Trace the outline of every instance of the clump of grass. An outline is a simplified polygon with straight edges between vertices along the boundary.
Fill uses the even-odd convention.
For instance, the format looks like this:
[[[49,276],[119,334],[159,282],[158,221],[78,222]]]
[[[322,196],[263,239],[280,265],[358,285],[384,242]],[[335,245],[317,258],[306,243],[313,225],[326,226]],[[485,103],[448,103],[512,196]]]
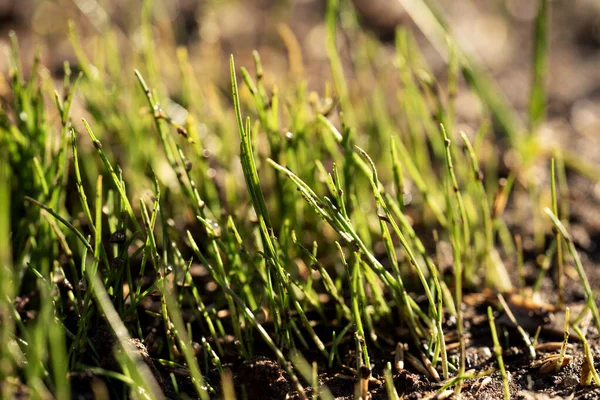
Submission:
[[[530,149],[519,142],[520,124],[484,76],[450,38],[448,98],[432,74],[407,30],[396,34],[396,105],[384,95],[387,89],[372,61],[372,40],[357,28],[345,5],[328,1],[325,44],[335,90],[309,93],[292,31],[280,29],[291,55],[293,78],[271,86],[258,52],[253,52],[254,74],[241,67],[242,86],[238,86],[238,73],[231,55],[229,81],[225,84],[196,78],[187,51],[168,42],[159,51],[174,56],[163,61],[154,45],[152,1],[145,1],[141,21],[141,47],[122,51],[113,28],[97,44],[97,53],[88,55],[73,23],[68,28],[80,72],[76,77],[65,63],[63,85],[55,90],[37,57],[29,74],[22,70],[16,36],[11,36],[10,102],[0,108],[0,323],[0,379],[3,398],[10,398],[21,381],[34,397],[71,398],[70,377],[83,371],[102,378],[110,397],[162,398],[169,390],[182,395],[183,383],[174,373],[165,378],[153,375],[154,363],[179,370],[192,384],[193,396],[234,398],[237,385],[225,362],[247,360],[266,353],[275,358],[300,398],[333,397],[319,381],[320,368],[342,368],[344,340],[353,340],[357,393],[367,399],[371,376],[382,367],[374,349],[398,342],[396,368],[403,368],[404,358],[420,372],[443,384],[439,392],[461,391],[465,380],[479,375],[467,369],[463,293],[487,284],[502,292],[512,286],[500,254],[522,258],[522,245],[514,253],[511,233],[502,218],[517,172],[512,170],[505,186],[486,176],[498,177],[497,164],[483,157],[482,149],[495,143],[485,118],[475,137],[457,131],[454,106],[459,68],[509,136],[515,150]],[[552,210],[546,209],[556,230],[543,271],[549,268],[555,252],[559,258],[558,285],[562,303],[562,241],[574,260],[598,330],[600,322],[592,291],[571,238],[558,216],[566,218],[564,167],[552,164]],[[347,74],[335,40],[340,27],[358,38],[354,73],[365,80]],[[540,43],[530,119],[537,124],[543,116],[543,48]],[[429,35],[439,46],[444,24],[418,0],[408,10],[434,22]],[[449,274],[426,245],[433,231],[437,248],[448,243],[453,252]],[[488,309],[494,345],[508,396],[507,379],[493,317]],[[445,344],[451,318],[456,320],[458,355]],[[21,295],[39,299],[33,319],[16,299]],[[384,372],[388,396],[398,397],[389,362]],[[382,330],[398,320],[401,337],[389,338]],[[114,353],[103,352],[102,333],[116,344]],[[181,83],[180,94],[171,89],[173,69]],[[519,329],[533,358],[536,354],[527,334]],[[72,116],[72,109],[85,109],[85,113]],[[149,358],[134,343],[149,351]]]
[[[591,310],[596,328],[600,331],[600,315],[597,308],[594,295],[580,258],[572,238],[562,223],[554,213],[549,209],[547,208],[544,210],[551,220],[554,226],[567,243],[567,247],[575,265],[578,275],[586,295],[586,302],[589,309]]]

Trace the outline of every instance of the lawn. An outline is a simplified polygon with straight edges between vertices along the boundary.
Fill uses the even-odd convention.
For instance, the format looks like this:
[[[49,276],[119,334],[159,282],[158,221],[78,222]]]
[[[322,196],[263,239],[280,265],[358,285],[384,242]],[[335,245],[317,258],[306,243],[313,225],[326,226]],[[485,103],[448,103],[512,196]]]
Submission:
[[[595,299],[600,287],[600,162],[596,153],[600,112],[590,60],[600,60],[599,9],[593,22],[579,12],[571,34],[571,4],[541,0],[521,13],[510,0],[487,6],[475,22],[466,13],[459,28],[451,24],[467,1],[400,0],[402,20],[384,33],[363,0],[286,2],[207,1],[191,11],[185,3],[144,1],[125,4],[114,2],[36,3],[30,20],[7,36],[5,71],[0,78],[0,397],[42,399],[187,399],[382,398],[398,399],[599,398],[600,317]],[[502,56],[481,48],[473,51],[481,37],[463,35],[470,23],[483,25],[491,43],[510,35],[527,50]]]

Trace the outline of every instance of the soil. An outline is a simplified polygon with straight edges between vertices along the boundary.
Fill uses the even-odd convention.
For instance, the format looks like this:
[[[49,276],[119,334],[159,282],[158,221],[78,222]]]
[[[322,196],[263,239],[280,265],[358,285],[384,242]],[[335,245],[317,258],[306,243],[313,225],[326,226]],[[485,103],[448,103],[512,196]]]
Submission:
[[[544,142],[557,144],[598,168],[600,164],[599,140],[600,118],[600,30],[598,5],[592,0],[558,0],[552,2],[552,34],[550,43],[548,120],[539,135]],[[524,115],[527,106],[531,52],[532,12],[519,0],[507,1],[510,25],[500,22],[496,2],[475,2],[471,0],[441,0],[441,4],[457,34],[459,42],[479,55],[511,102]],[[265,65],[285,70],[285,55],[279,45],[273,45],[275,23],[263,23],[273,17],[287,22],[306,46],[305,62],[312,87],[328,79],[327,61],[321,50],[309,47],[315,31],[322,28],[324,1],[298,1],[289,9],[274,7],[271,0],[251,0],[223,11],[233,15],[243,7],[250,23],[223,31],[221,48],[224,54],[235,53],[240,65],[251,64],[248,49],[259,48]],[[527,348],[512,322],[502,313],[495,315],[513,399],[600,399],[600,388],[579,385],[584,347],[571,332],[569,355],[573,359],[558,372],[544,374],[532,364]],[[497,303],[496,293],[468,294],[464,305],[467,351],[466,366],[477,373],[493,369],[489,375],[465,380],[460,396],[465,399],[502,399],[503,390],[485,307]],[[588,277],[596,294],[600,290],[600,185],[568,168],[570,207],[570,226]],[[222,360],[224,368],[232,370],[234,386],[239,397],[245,393],[248,399],[273,399],[298,398],[291,382],[263,343],[257,342],[259,356],[244,361],[231,356]],[[0,1],[0,41],[5,41],[7,30],[15,28],[26,51],[35,48],[27,44],[40,39],[53,51],[48,53],[46,63],[58,70],[64,59],[73,60],[59,34],[42,36],[32,30],[33,1]],[[516,296],[504,294],[522,326],[533,336],[538,326],[543,326],[538,343],[560,342],[562,338],[561,313],[547,305],[556,304],[556,291],[551,271],[542,283],[541,298],[526,307],[520,305]],[[193,397],[193,386],[184,370],[163,366],[157,362],[163,329],[155,319],[148,318],[143,325],[146,346],[138,340],[134,343],[142,358],[149,366],[168,397],[175,398],[171,377],[175,377],[180,391]],[[340,353],[344,367],[325,368],[326,363],[313,348],[302,352],[309,361],[317,361],[320,384],[326,385],[337,399],[353,398],[356,381],[354,340],[340,343]],[[374,400],[387,398],[382,371],[388,362],[394,363],[396,343],[408,341],[401,320],[377,328],[380,341],[370,344],[373,369],[368,391]],[[531,218],[528,201],[515,194],[509,203],[506,217],[513,233],[520,233],[524,239],[526,282],[532,284],[538,272],[536,257],[539,253],[529,239],[532,235]],[[404,399],[454,398],[451,391],[432,397],[443,385],[406,362],[406,369],[393,370],[394,386]],[[70,374],[74,399],[92,399],[102,392],[114,396],[122,390],[114,380],[84,372]],[[354,0],[366,25],[373,27],[383,40],[389,38],[389,14],[385,22],[378,21],[376,8],[381,1]],[[109,369],[116,365],[111,350],[114,338],[100,317],[97,330],[92,340],[99,354],[103,354],[102,365]],[[191,9],[188,15],[198,15],[198,21],[184,19],[183,26],[192,34],[179,39],[193,49],[203,18],[211,17],[196,2],[182,1],[182,7]],[[573,268],[568,266],[565,301],[573,309],[581,308],[585,296]],[[17,309],[25,322],[35,317],[35,292],[18,299]],[[435,53],[417,33],[417,37],[433,70],[443,79],[445,68]],[[587,335],[594,360],[600,360],[600,338],[594,324],[590,322]],[[475,118],[469,110],[470,98],[458,96],[460,123],[467,125]],[[156,310],[156,298],[140,304],[140,316],[147,310]],[[209,383],[219,391],[219,375],[216,370],[206,375]],[[533,178],[542,187],[549,187],[547,174],[543,172]],[[391,19],[410,25],[409,18],[400,12]],[[447,318],[445,333],[456,333],[452,318]],[[516,282],[516,266],[507,260],[512,279]],[[233,343],[223,343],[230,354],[235,354]],[[18,398],[27,398],[27,387],[21,387]],[[458,348],[449,351],[449,357],[458,357]],[[542,355],[557,353],[555,350],[538,352]],[[407,352],[419,357],[409,345]],[[503,161],[510,165],[508,155]],[[24,58],[31,59],[25,51]]]

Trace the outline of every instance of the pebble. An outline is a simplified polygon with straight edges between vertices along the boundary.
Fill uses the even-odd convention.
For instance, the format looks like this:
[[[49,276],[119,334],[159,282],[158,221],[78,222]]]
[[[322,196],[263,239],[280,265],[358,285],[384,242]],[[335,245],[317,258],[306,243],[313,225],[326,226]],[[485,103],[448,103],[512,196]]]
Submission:
[[[476,366],[486,362],[492,357],[492,352],[489,347],[485,346],[486,347],[479,347],[471,348],[467,349],[466,354],[466,358],[467,368],[472,368]]]
[[[561,383],[563,386],[568,387],[573,387],[579,384],[579,379],[574,375],[567,375],[569,376],[565,376]]]

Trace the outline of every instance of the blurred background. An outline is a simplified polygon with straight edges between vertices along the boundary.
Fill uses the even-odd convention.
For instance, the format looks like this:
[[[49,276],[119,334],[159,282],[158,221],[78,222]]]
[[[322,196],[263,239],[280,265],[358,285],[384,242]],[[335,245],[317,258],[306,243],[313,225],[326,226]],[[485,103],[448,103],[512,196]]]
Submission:
[[[258,50],[271,71],[287,69],[285,46],[278,33],[281,22],[290,27],[300,44],[310,83],[315,86],[327,79],[328,67],[324,43],[324,16],[327,0],[175,0],[156,2],[157,40],[171,34],[177,45],[186,46],[192,58],[205,67],[223,63],[232,52],[243,66],[254,48]],[[533,25],[538,5],[538,1],[504,0],[428,0],[445,17],[455,38],[464,50],[476,54],[492,72],[512,102],[519,108],[527,104],[529,80]],[[5,54],[8,44],[8,31],[13,30],[18,34],[26,60],[28,52],[32,54],[36,46],[41,46],[44,63],[60,71],[64,60],[75,61],[68,39],[67,20],[75,20],[83,38],[104,33],[113,24],[117,26],[124,46],[134,46],[139,40],[142,0],[0,0],[0,48]],[[596,0],[551,0],[550,89],[551,110],[562,114],[580,111],[568,109],[579,99],[590,98],[595,104],[600,92],[600,71],[598,67],[600,44],[600,2]],[[383,40],[391,40],[396,25],[413,26],[398,0],[352,0],[361,23]],[[416,28],[415,33],[433,70],[441,73],[445,68],[434,50],[428,47]],[[6,72],[6,56],[0,59],[0,71]],[[587,112],[596,113],[589,105],[582,105]],[[197,70],[197,74],[212,73],[203,68]],[[351,46],[342,40],[339,46]]]
[[[228,55],[234,53],[238,65],[252,66],[252,50],[258,50],[268,73],[266,82],[274,82],[290,73],[287,48],[292,40],[300,49],[305,77],[311,89],[321,89],[331,78],[325,45],[324,19],[326,0],[176,0],[155,2],[153,11],[155,47],[163,60],[176,57],[174,46],[186,46],[195,75],[202,81],[221,82],[224,91],[228,84]],[[548,119],[539,133],[549,141],[557,141],[576,152],[582,151],[600,166],[600,156],[589,150],[600,144],[600,61],[600,2],[596,0],[550,0],[551,13],[548,72]],[[64,60],[77,65],[68,36],[68,20],[75,21],[85,52],[92,54],[98,38],[110,31],[115,33],[124,54],[141,46],[142,0],[0,0],[0,73],[5,74],[8,68],[6,55],[9,48],[8,32],[14,30],[18,36],[25,65],[31,63],[36,47],[40,48],[43,63],[56,78],[61,78]],[[530,95],[533,33],[539,2],[515,0],[427,0],[428,4],[444,17],[453,36],[461,48],[488,70],[512,105],[522,114],[526,112]],[[360,24],[377,39],[389,44],[377,49],[374,58],[382,65],[393,64],[393,40],[395,27],[408,27],[414,34],[426,60],[437,78],[443,81],[447,65],[422,34],[402,7],[402,0],[351,0]],[[479,104],[472,92],[459,89],[456,104],[459,121],[468,124],[478,118]],[[354,38],[340,31],[338,46],[349,75],[353,73],[350,49]],[[166,62],[159,67],[166,86],[172,94],[177,92],[177,74],[168,74],[175,62]],[[0,80],[0,94],[6,93],[7,85]]]
[[[169,24],[176,43],[187,47],[191,55],[199,61],[204,57],[213,57],[212,63],[225,60],[231,52],[243,63],[253,49],[258,50],[270,70],[285,69],[286,60],[285,47],[278,33],[279,24],[286,23],[299,41],[311,84],[323,82],[328,69],[324,41],[324,14],[327,0],[175,0],[156,2],[155,18],[162,24]],[[477,55],[492,72],[515,105],[525,106],[530,67],[533,22],[537,13],[538,2],[515,0],[438,0],[430,2],[445,16],[456,39],[464,49]],[[138,0],[0,0],[0,47],[5,54],[8,44],[8,32],[13,29],[18,36],[27,60],[27,52],[33,53],[36,46],[40,46],[45,64],[60,70],[64,60],[75,61],[67,34],[67,20],[75,20],[83,37],[101,34],[114,24],[119,28],[124,46],[133,45],[139,40],[140,17],[142,2]],[[552,16],[551,26],[550,95],[555,112],[566,113],[577,99],[599,97],[600,71],[598,67],[600,44],[600,3],[596,0],[551,0]],[[397,25],[411,26],[412,22],[398,0],[352,0],[362,23],[383,40],[390,40]],[[445,70],[433,49],[423,50],[434,71]],[[6,56],[0,59],[0,71],[6,72]]]
[[[324,24],[325,0],[200,0],[156,1],[155,17],[159,22],[157,40],[163,35],[172,35],[176,43],[187,47],[194,64],[203,66],[195,70],[197,74],[218,74],[230,53],[235,54],[241,65],[248,65],[253,48],[258,50],[270,71],[286,71],[286,49],[278,33],[281,22],[289,26],[299,41],[310,85],[319,86],[328,78],[329,71],[324,42]],[[124,47],[135,45],[139,38],[141,1],[117,0],[0,0],[0,72],[7,70],[8,31],[14,30],[20,39],[24,60],[31,60],[36,45],[41,47],[44,63],[58,74],[65,60],[75,61],[68,38],[67,20],[75,20],[84,38],[102,34],[113,24],[117,26]],[[527,106],[533,27],[538,2],[515,0],[439,0],[434,4],[446,18],[457,41],[466,50],[477,55],[498,81],[507,96],[518,109]],[[600,115],[600,2],[596,0],[556,0],[551,2],[552,11],[549,72],[550,115],[562,115],[578,131],[594,131],[599,127]],[[390,40],[397,25],[413,26],[398,0],[352,0],[362,23],[383,40]],[[415,28],[415,33],[424,47],[424,54],[434,71],[441,73],[446,69],[440,59]],[[340,40],[340,46],[352,45]],[[92,44],[83,42],[88,49]]]

